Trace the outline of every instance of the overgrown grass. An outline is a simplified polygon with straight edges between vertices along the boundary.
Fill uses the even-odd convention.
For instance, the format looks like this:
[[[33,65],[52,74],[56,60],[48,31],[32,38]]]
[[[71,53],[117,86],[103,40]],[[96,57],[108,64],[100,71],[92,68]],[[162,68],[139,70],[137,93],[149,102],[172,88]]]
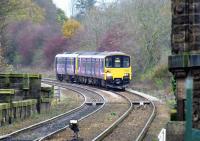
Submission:
[[[167,101],[166,102],[168,106],[168,108],[169,106],[171,110],[172,109],[176,108],[176,103],[175,99],[171,99]]]
[[[156,87],[154,88],[160,89],[164,89],[166,85],[169,85],[170,83],[170,79],[171,75],[169,71],[168,72],[168,68],[167,64],[160,64],[156,66],[147,70],[145,73],[140,75],[140,79],[143,81],[151,81],[153,85],[154,86]]]

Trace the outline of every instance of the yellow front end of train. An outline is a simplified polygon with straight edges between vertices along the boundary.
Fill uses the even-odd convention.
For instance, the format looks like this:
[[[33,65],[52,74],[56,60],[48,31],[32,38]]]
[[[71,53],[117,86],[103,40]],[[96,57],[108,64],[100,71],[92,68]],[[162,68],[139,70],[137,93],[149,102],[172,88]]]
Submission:
[[[130,81],[132,79],[131,72],[132,72],[131,67],[127,68],[105,68],[105,74],[104,79],[106,80],[110,79],[110,77],[113,79],[122,78],[120,79],[128,78]]]
[[[105,82],[106,80],[106,85],[110,87],[117,88],[123,88],[127,87],[130,82],[130,81],[132,78],[132,69],[130,63],[130,56],[126,55],[119,55],[115,54],[117,55],[107,56],[105,59],[104,77]]]

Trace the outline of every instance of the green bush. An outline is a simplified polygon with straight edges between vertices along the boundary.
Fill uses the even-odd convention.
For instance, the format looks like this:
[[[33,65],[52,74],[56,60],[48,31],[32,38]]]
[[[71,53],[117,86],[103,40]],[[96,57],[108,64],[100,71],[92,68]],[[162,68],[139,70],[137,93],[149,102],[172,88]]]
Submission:
[[[154,81],[155,85],[158,89],[162,89],[164,86],[164,80],[160,78],[155,78]]]
[[[170,113],[170,120],[173,121],[177,121],[177,110],[176,109],[172,109]]]

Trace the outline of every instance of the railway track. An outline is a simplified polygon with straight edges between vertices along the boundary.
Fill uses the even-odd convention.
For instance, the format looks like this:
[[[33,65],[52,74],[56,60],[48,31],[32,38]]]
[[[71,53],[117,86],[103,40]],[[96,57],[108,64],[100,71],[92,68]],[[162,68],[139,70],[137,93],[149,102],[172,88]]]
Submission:
[[[76,84],[61,83],[51,79],[44,79],[43,82],[56,85],[60,87],[65,87],[75,90],[76,92],[78,88],[79,93],[84,94],[85,98],[84,104],[85,108],[82,108],[90,112],[78,112],[78,110],[73,112],[74,116],[67,116],[70,117],[67,121],[60,120],[62,124],[65,123],[62,127],[59,127],[59,123],[55,123],[54,129],[58,127],[56,130],[47,132],[45,131],[51,127],[46,124],[40,125],[43,130],[37,130],[41,132],[45,132],[45,134],[41,135],[34,133],[34,130],[37,129],[37,126],[29,129],[27,129],[29,136],[31,131],[35,136],[37,136],[29,140],[60,140],[56,137],[57,133],[66,135],[66,131],[65,131],[68,126],[69,120],[73,118],[74,119],[78,119],[83,120],[81,119],[89,120],[90,125],[92,122],[91,118],[97,122],[99,121],[98,118],[102,119],[104,117],[102,113],[107,114],[105,110],[103,110],[107,105],[107,109],[112,107],[107,103],[105,103],[105,98],[104,100],[103,96],[101,100],[95,97],[101,93],[112,93],[116,95],[124,98],[127,102],[128,106],[124,112],[121,112],[120,117],[111,123],[107,123],[107,125],[99,128],[95,133],[92,128],[86,132],[90,133],[91,131],[91,135],[85,136],[80,136],[87,140],[97,141],[102,140],[142,140],[146,133],[150,124],[153,119],[155,115],[155,107],[153,102],[141,96],[137,96],[133,94],[126,92],[122,92],[118,93],[114,92],[109,92],[92,87],[76,85]],[[142,119],[138,120],[137,116],[138,118],[144,116],[144,112],[142,116],[141,115],[142,111],[137,109],[138,105],[143,102],[149,103],[149,110],[146,119]],[[20,131],[3,138],[3,140],[27,139],[27,137],[23,131]],[[91,112],[94,113],[94,112],[101,113],[95,117],[96,113],[92,116],[88,117]],[[126,123],[132,120],[132,119],[136,120],[128,126]],[[128,128],[131,133],[126,134],[127,130]],[[95,110],[93,111],[88,110],[88,106],[89,108],[94,107],[90,110]],[[97,112],[97,111],[102,108],[102,111]],[[142,123],[141,125],[136,124],[138,123]],[[94,104],[96,106],[90,106]],[[95,94],[93,94],[95,90]],[[137,102],[137,106],[135,105]],[[53,121],[49,121],[49,123]],[[144,122],[140,122],[140,120]],[[81,121],[81,123],[85,121]],[[86,119],[84,118],[89,117]],[[90,89],[90,91],[87,90]],[[96,109],[93,108],[96,107]]]
[[[116,125],[113,124],[113,127],[112,125],[101,134],[94,139],[94,141],[104,140],[105,141],[115,140],[120,141],[125,141],[123,140],[129,141],[136,140],[134,141],[139,141],[143,139],[149,127],[151,122],[153,119],[155,115],[155,108],[154,103],[145,98],[140,96],[138,97],[135,95],[128,92],[120,92],[119,95],[122,95],[128,99],[131,103],[131,105],[125,117],[124,115],[121,120],[120,118],[118,123],[118,121],[116,121]]]
[[[45,121],[39,123],[28,127],[17,131],[0,137],[0,140],[6,141],[11,140],[39,140],[47,138],[47,137],[52,135],[63,130],[67,127],[68,127],[69,121],[72,119],[80,119],[80,120],[85,118],[101,109],[104,105],[105,101],[104,97],[90,90],[77,87],[70,84],[64,84],[56,83],[56,85],[60,87],[69,89],[74,91],[78,93],[84,97],[84,103],[80,106],[68,112],[55,117]],[[48,80],[44,80],[45,82],[46,83],[55,85],[53,81]]]
[[[123,97],[127,101],[129,106],[125,112],[108,127],[107,128],[103,130],[99,129],[97,130],[101,130],[101,132],[95,135],[96,136],[92,135],[85,136],[87,135],[83,134],[80,136],[85,140],[91,140],[95,141],[102,140],[138,140],[142,140],[146,133],[149,127],[152,120],[154,119],[155,115],[155,107],[154,103],[150,100],[139,95],[133,94],[128,93],[130,92],[122,92],[118,93],[114,92],[108,92],[110,93],[114,93],[119,96]],[[95,91],[99,91],[99,93],[102,93],[102,91],[93,87],[89,87],[90,89]],[[52,140],[59,140],[59,136],[52,136]],[[142,107],[143,104],[148,104],[148,106],[147,106],[141,110],[142,109],[137,107]],[[93,130],[91,126],[91,131],[93,135],[94,133],[94,128]],[[97,116],[93,118],[97,120],[98,122],[98,118]],[[105,117],[101,113],[101,118]],[[128,122],[130,125],[125,124]],[[88,129],[87,132],[91,132]],[[108,105],[108,103],[105,104]],[[103,110],[100,111],[103,112]],[[134,121],[131,120],[134,119]],[[63,134],[66,135],[66,133]],[[97,114],[93,115],[94,116]]]

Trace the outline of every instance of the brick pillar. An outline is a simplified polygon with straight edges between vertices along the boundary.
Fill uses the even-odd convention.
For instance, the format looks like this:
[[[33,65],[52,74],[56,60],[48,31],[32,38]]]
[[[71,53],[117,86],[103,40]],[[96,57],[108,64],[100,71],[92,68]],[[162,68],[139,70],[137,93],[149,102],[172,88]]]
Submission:
[[[177,116],[180,121],[184,120],[184,106],[185,94],[184,83],[189,71],[191,71],[191,75],[192,75],[194,80],[193,87],[194,88],[193,95],[193,112],[198,111],[195,114],[200,116],[200,80],[200,0],[171,0],[172,4],[171,6],[172,14],[172,23],[171,40],[172,54],[169,58],[169,69],[173,74],[177,82],[177,90],[176,94],[177,102]],[[194,124],[193,125],[199,128],[200,126],[198,123]]]

